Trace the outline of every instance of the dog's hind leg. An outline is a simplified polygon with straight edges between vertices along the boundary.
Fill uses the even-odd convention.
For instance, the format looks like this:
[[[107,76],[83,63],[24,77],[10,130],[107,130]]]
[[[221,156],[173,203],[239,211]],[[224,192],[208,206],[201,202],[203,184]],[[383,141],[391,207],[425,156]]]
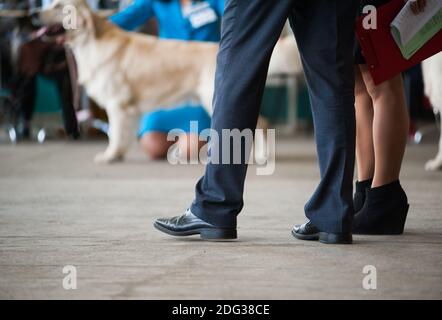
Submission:
[[[109,143],[107,149],[102,153],[97,154],[95,157],[95,163],[100,164],[106,164],[118,161],[123,160],[125,155],[128,150],[131,143],[135,139],[136,133],[134,128],[136,128],[135,121],[138,114],[135,107],[125,106],[126,107],[116,106],[110,106],[106,109],[109,120]]]
[[[438,153],[434,159],[430,160],[426,163],[425,168],[428,171],[432,171],[441,170],[442,168],[442,128],[440,131],[439,148]]]
[[[256,126],[257,132],[255,133],[254,146],[254,152],[253,156],[256,158],[252,160],[259,162],[257,163],[265,163],[268,158],[269,158],[270,154],[268,154],[268,146],[266,137],[268,128],[269,126],[267,119],[266,119],[261,116],[258,119],[257,124],[257,128]]]

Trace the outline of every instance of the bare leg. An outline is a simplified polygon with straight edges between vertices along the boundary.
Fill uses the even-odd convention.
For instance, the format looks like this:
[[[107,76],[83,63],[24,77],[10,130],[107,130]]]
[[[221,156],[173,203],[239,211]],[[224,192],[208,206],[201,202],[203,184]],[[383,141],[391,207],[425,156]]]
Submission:
[[[167,141],[167,134],[160,132],[149,132],[151,133],[144,134],[140,141],[142,148],[147,154],[151,159],[162,159],[166,158],[170,147],[176,143],[175,141]],[[190,157],[198,159],[199,152],[200,148],[207,142],[203,141],[199,141],[199,136],[195,134],[186,134],[180,136],[177,143],[177,147],[179,148],[179,157],[182,159],[186,159],[190,160]]]
[[[372,179],[375,171],[375,158],[373,142],[373,121],[374,113],[372,100],[367,90],[358,65],[355,68],[355,100],[356,122],[356,154],[357,162],[358,180],[361,181]]]
[[[167,152],[171,146],[176,142],[172,141],[167,141],[167,133],[157,132],[150,132],[143,135],[140,141],[141,146],[143,150],[148,156],[150,159],[154,160],[159,159],[163,159],[167,156]]]
[[[360,68],[367,90],[372,99],[374,108],[373,133],[373,137],[375,158],[375,169],[372,187],[376,187],[384,185],[399,179],[400,170],[405,150],[409,127],[409,117],[406,105],[403,84],[401,74],[395,77],[376,86],[375,86],[366,66],[361,65]]]

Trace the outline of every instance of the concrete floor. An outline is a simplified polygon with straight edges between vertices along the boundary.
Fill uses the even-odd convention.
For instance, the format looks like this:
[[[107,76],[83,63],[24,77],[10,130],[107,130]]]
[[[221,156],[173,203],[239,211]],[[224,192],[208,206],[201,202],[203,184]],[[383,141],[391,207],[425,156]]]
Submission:
[[[403,183],[409,195],[411,209],[404,236],[355,236],[355,244],[351,246],[333,246],[294,240],[290,234],[292,224],[304,222],[303,206],[314,188],[318,177],[314,145],[311,139],[278,142],[278,156],[275,174],[267,177],[257,176],[250,169],[245,196],[246,206],[239,218],[239,241],[232,243],[207,243],[194,238],[187,241],[170,238],[156,231],[151,225],[155,217],[180,214],[192,200],[194,183],[202,173],[202,166],[172,166],[164,162],[148,162],[135,146],[126,162],[110,166],[95,166],[92,161],[94,154],[104,148],[104,142],[82,143],[49,142],[43,145],[23,144],[16,146],[0,145],[0,298],[49,299],[76,299],[80,298],[119,299],[137,298],[158,299],[306,299],[314,298],[337,299],[442,298],[442,172],[428,173],[423,170],[424,162],[436,153],[436,143],[408,147],[403,173]],[[77,269],[77,290],[64,290],[62,267],[73,264]],[[374,265],[377,270],[377,290],[365,290],[362,286],[364,265]]]

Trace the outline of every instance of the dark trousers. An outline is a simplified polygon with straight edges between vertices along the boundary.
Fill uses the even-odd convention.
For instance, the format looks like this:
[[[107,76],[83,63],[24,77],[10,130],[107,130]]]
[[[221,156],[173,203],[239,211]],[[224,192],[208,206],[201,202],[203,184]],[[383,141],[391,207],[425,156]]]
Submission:
[[[358,0],[277,0],[228,0],[223,19],[222,34],[216,72],[212,129],[220,133],[222,129],[255,129],[272,51],[288,17],[294,31],[302,59],[312,105],[321,181],[305,208],[306,216],[322,231],[338,233],[350,231],[353,212],[352,197],[352,188],[354,165],[355,136],[354,93],[354,23],[359,5]],[[191,206],[191,211],[204,220],[220,227],[236,227],[236,218],[243,206],[243,192],[247,166],[245,162],[238,164],[207,164],[204,177],[196,185],[196,196]]]
[[[63,70],[52,73],[47,77],[53,80],[56,84],[60,94],[62,111],[63,121],[65,130],[68,137],[75,139],[79,137],[79,130],[76,115],[75,109],[73,103],[73,94],[70,76],[68,69],[63,69]]]
[[[36,93],[36,75],[27,75],[23,73],[17,73],[12,79],[11,86],[16,107],[18,118],[23,120],[27,123],[31,121],[34,112],[34,108]]]
[[[54,82],[59,90],[61,101],[62,114],[64,126],[66,133],[70,138],[79,138],[79,129],[73,102],[71,81],[67,70],[63,70],[52,73],[45,76]],[[28,76],[24,75],[19,75],[16,81],[16,87],[14,95],[16,96],[19,103],[19,112],[27,124],[31,121],[34,113],[37,90],[37,75]]]

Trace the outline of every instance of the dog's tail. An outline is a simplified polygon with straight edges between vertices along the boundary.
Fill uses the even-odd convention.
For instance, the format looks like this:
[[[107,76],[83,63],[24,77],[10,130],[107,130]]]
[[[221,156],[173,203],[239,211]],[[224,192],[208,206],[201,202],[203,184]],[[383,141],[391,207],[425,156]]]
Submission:
[[[269,67],[269,76],[276,75],[296,75],[301,74],[303,70],[300,56],[296,42],[293,36],[287,36],[280,39],[275,46]]]
[[[442,92],[441,88],[442,80],[442,52],[441,52],[422,62],[422,70],[425,88],[425,93],[433,107],[435,113],[442,113]]]

